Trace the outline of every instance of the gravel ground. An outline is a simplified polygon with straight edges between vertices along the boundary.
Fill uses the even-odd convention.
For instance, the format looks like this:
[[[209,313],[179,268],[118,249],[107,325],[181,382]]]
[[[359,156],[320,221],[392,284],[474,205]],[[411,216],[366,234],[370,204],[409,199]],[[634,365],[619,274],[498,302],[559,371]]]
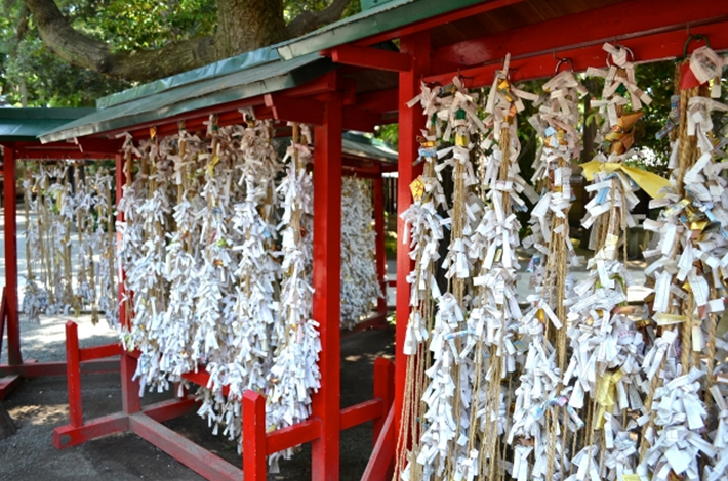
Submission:
[[[90,315],[82,315],[77,318],[70,316],[41,316],[40,324],[27,322],[21,313],[20,323],[21,337],[21,347],[24,360],[34,359],[40,362],[65,361],[65,325],[68,319],[75,321],[78,325],[79,342],[81,347],[87,347],[111,343],[118,341],[118,336],[115,331],[111,329],[105,319],[101,319],[96,325],[92,324]],[[6,344],[3,342],[3,351],[0,360],[0,364],[7,364],[7,353]]]
[[[47,377],[26,380],[4,403],[18,429],[16,434],[0,442],[0,480],[60,480],[70,478],[81,481],[124,481],[136,479],[195,481],[202,478],[154,446],[131,433],[109,436],[59,451],[52,447],[51,436],[54,428],[68,423],[67,387],[65,377]],[[372,398],[373,361],[380,356],[393,358],[394,334],[392,330],[364,331],[341,340],[341,406],[345,407]],[[82,377],[84,419],[89,420],[121,410],[121,386],[118,374],[90,375]],[[371,422],[341,433],[340,476],[341,481],[359,480],[366,466],[372,447]],[[206,423],[194,411],[165,425],[237,466],[242,464],[235,445],[221,436],[213,436]],[[269,475],[269,480],[286,481],[310,479],[310,445],[306,445],[289,461],[281,461],[281,474]],[[97,343],[113,336],[92,333],[102,325],[90,326],[90,322],[79,331],[85,332],[85,343]],[[171,397],[169,393],[146,393],[142,404],[156,402]],[[55,333],[62,321],[49,321],[33,331],[42,339],[44,327]],[[63,342],[59,340],[57,348],[43,349],[45,355],[63,348]],[[34,351],[23,348],[27,358]]]

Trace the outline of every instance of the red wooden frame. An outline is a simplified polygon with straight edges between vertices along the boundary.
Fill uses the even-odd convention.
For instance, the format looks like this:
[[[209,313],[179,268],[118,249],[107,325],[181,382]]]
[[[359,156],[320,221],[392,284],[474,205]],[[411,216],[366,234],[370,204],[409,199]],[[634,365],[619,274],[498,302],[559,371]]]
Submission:
[[[557,18],[536,24],[447,45],[432,51],[433,63],[455,64],[465,68],[500,60],[509,52],[514,59],[524,55],[532,55],[536,53],[551,54],[567,46],[571,48],[613,42],[620,42],[634,36],[678,30],[684,33],[688,24],[691,30],[698,26],[726,19],[726,6],[713,0],[698,0],[687,2],[680,0],[661,0],[658,7],[653,0],[634,0]],[[566,56],[559,52],[560,57]]]
[[[368,419],[376,419],[374,430],[380,432],[363,480],[383,480],[392,466],[404,395],[406,359],[401,350],[410,306],[406,278],[412,267],[407,246],[399,244],[397,258],[397,340],[396,367],[378,365],[376,379],[394,375],[395,384],[374,382],[389,387],[374,395],[376,399],[342,410],[339,405],[339,383],[338,276],[326,276],[326,272],[339,266],[340,178],[344,171],[375,178],[375,210],[379,209],[381,185],[365,165],[342,166],[340,162],[340,128],[355,125],[366,128],[383,119],[382,113],[398,112],[400,125],[398,213],[403,212],[412,203],[408,185],[418,174],[416,137],[423,122],[420,107],[406,108],[405,103],[418,94],[420,81],[447,83],[458,74],[469,88],[490,84],[505,51],[513,52],[513,81],[554,75],[556,50],[560,57],[570,57],[577,70],[603,65],[605,56],[599,45],[604,41],[616,41],[633,49],[639,61],[681,56],[689,22],[690,33],[708,34],[715,49],[728,48],[728,4],[706,0],[697,0],[688,4],[675,0],[667,0],[658,6],[651,0],[633,0],[519,29],[469,40],[431,50],[430,29],[458,19],[521,2],[522,0],[491,0],[332,49],[328,53],[338,61],[352,65],[399,72],[399,89],[353,96],[350,85],[344,85],[333,72],[312,83],[288,91],[216,106],[166,120],[157,127],[161,136],[175,132],[177,120],[188,120],[188,131],[200,127],[208,114],[220,114],[219,125],[236,122],[240,106],[253,106],[258,117],[317,123],[314,178],[315,185],[314,318],[321,324],[322,356],[321,360],[322,388],[314,398],[313,417],[308,421],[270,433],[265,432],[265,398],[249,391],[243,398],[244,457],[243,466],[247,481],[265,480],[267,454],[304,442],[313,442],[313,480],[337,481],[339,431]],[[222,461],[157,424],[192,408],[193,402],[187,397],[157,406],[140,408],[136,385],[130,381],[136,359],[131,353],[121,353],[124,412],[91,422],[57,428],[53,441],[62,447],[105,434],[130,428],[208,478],[239,479],[240,470],[219,466]],[[400,37],[400,53],[383,53],[370,49],[377,42]],[[104,348],[91,353],[80,352],[73,361],[74,370],[80,369],[82,359],[105,353]],[[132,130],[135,137],[147,137],[150,125],[141,125]],[[378,256],[377,273],[382,281],[386,264]],[[591,27],[576,30],[564,27],[574,22]],[[404,224],[398,218],[398,239],[404,239]],[[386,305],[378,304],[377,317],[384,318]],[[195,382],[206,382],[205,375],[193,377]],[[384,252],[380,236],[376,252]],[[77,409],[71,423],[79,424]],[[383,227],[376,225],[378,235]]]
[[[324,53],[331,56],[333,61],[339,63],[372,68],[379,70],[398,72],[404,72],[411,69],[412,61],[412,56],[403,53],[379,49],[364,47],[358,47],[347,44],[336,47]]]
[[[419,135],[423,117],[421,106],[417,104],[410,109],[405,107],[405,103],[419,94],[421,77],[430,71],[430,50],[431,40],[428,30],[400,39],[400,49],[412,55],[415,60],[412,71],[400,73],[400,84],[399,105],[401,105],[399,135],[398,189],[398,199],[397,203],[398,217],[397,285],[401,287],[397,289],[396,312],[397,318],[395,372],[395,414],[392,428],[396,434],[400,432],[400,414],[402,410],[406,381],[406,372],[407,360],[401,348],[404,344],[409,312],[410,293],[407,278],[412,269],[413,264],[409,254],[409,245],[403,245],[401,240],[406,238],[405,225],[400,215],[411,206],[412,200],[409,185],[422,172],[422,165],[413,166],[418,156],[418,145],[415,139]],[[384,453],[374,452],[374,457]]]
[[[325,430],[325,421],[316,415],[304,422],[268,433],[266,428],[265,397],[252,391],[247,391],[243,397],[243,469],[238,468],[166,427],[162,423],[186,414],[199,405],[192,394],[140,408],[138,390],[130,390],[137,384],[131,380],[137,357],[134,353],[124,352],[118,343],[90,348],[79,348],[77,324],[69,320],[66,324],[68,370],[69,424],[54,429],[52,439],[54,447],[61,450],[96,438],[127,431],[133,432],[166,452],[180,462],[207,479],[232,481],[244,479],[248,481],[265,481],[267,477],[267,455],[304,443],[314,442],[314,454],[318,443],[319,449],[328,448]],[[132,403],[127,399],[121,412],[84,422],[81,395],[81,359],[96,359],[122,355],[122,366],[129,375],[122,377],[123,390],[135,398]],[[337,430],[334,434],[337,449],[339,432],[369,421],[374,421],[374,439],[385,425],[385,417],[392,409],[394,397],[394,367],[392,361],[379,357],[374,364],[374,399],[344,408],[326,412],[329,422],[333,419]],[[184,375],[185,379],[199,385],[206,385],[210,376],[202,372],[196,375]],[[331,450],[322,455],[331,455]]]
[[[683,29],[666,32],[662,32],[641,36],[634,35],[619,41],[620,45],[630,48],[633,52],[638,63],[682,57],[687,36]],[[558,60],[552,51],[548,53],[524,54],[511,60],[512,80],[516,82],[553,76]],[[500,62],[478,67],[423,77],[423,81],[445,85],[451,83],[454,76],[459,75],[465,85],[470,88],[480,87],[491,84],[496,70],[501,68]],[[575,71],[584,71],[589,67],[605,67],[606,54],[599,39],[596,44],[574,47],[562,45],[559,50],[559,57],[568,58],[571,62]],[[691,34],[704,35],[710,39],[712,48],[716,50],[728,49],[728,20],[691,28]]]
[[[302,87],[303,92],[316,94],[315,98],[298,97],[296,92],[265,96],[270,116],[292,120],[315,120],[314,133],[314,227],[313,318],[317,321],[323,349],[320,355],[321,387],[313,396],[312,417],[308,421],[266,434],[265,398],[250,391],[243,397],[244,467],[246,480],[266,478],[266,455],[306,442],[312,442],[313,481],[334,481],[338,479],[339,431],[374,420],[375,437],[380,432],[394,399],[394,368],[392,362],[382,359],[375,362],[374,399],[342,409],[339,405],[340,309],[339,303],[340,277],[327,273],[340,270],[341,175],[345,164],[347,174],[374,178],[375,191],[380,193],[382,165],[342,158],[341,141],[343,104],[346,98],[336,92],[322,96],[319,87]],[[242,471],[164,427],[160,422],[185,414],[196,405],[191,396],[143,407],[140,403],[138,382],[131,380],[139,353],[123,352],[119,344],[79,350],[76,324],[69,320],[67,328],[68,385],[71,423],[54,430],[53,445],[60,450],[104,435],[131,430],[208,479],[241,479]],[[121,355],[122,412],[84,423],[81,402],[81,382],[82,362],[108,355]],[[383,280],[386,270],[383,203],[375,198],[374,207],[375,227],[378,237],[376,253],[378,277]],[[386,303],[379,302],[375,315],[355,326],[355,332],[383,323],[386,318]],[[117,203],[123,192],[125,159],[116,154]],[[184,379],[206,387],[209,374],[201,371],[184,375]],[[225,122],[233,123],[240,113],[225,113]],[[120,304],[120,322],[127,318],[125,304]],[[337,80],[333,75],[326,75],[324,88]],[[119,285],[119,300],[125,295],[122,281]],[[197,120],[187,121],[188,130]],[[120,212],[117,221],[124,221]],[[305,119],[301,115],[316,116]]]
[[[67,362],[48,362],[40,363],[33,360],[23,360],[21,349],[18,301],[16,218],[17,211],[16,192],[16,160],[21,156],[34,159],[58,158],[65,159],[100,159],[113,157],[114,148],[118,150],[119,142],[88,139],[81,142],[80,146],[73,143],[56,143],[43,146],[38,142],[20,141],[3,143],[3,179],[4,183],[3,208],[5,244],[5,287],[3,298],[2,324],[6,326],[7,340],[8,364],[0,364],[0,400],[4,399],[20,385],[24,378],[67,375]],[[101,374],[119,371],[119,363],[115,360],[81,359],[80,367],[84,374]],[[2,334],[0,329],[0,351],[2,344]],[[83,146],[89,147],[87,151],[82,151]]]
[[[411,55],[415,63],[410,71],[400,73],[399,100],[399,153],[398,210],[400,214],[412,204],[409,185],[419,173],[413,163],[417,157],[417,146],[414,139],[424,125],[419,105],[405,108],[405,103],[418,94],[420,81],[448,85],[456,75],[468,87],[473,88],[491,84],[496,69],[501,68],[500,61],[494,61],[489,65],[443,73],[447,66],[460,59],[452,54],[467,55],[475,63],[494,58],[493,52],[499,48],[504,52],[511,51],[511,43],[518,54],[511,62],[512,80],[517,81],[553,76],[557,61],[555,51],[559,50],[559,56],[571,58],[577,72],[591,66],[602,67],[606,56],[601,47],[603,40],[618,41],[633,50],[638,61],[651,61],[682,56],[688,34],[684,28],[692,20],[689,33],[708,35],[714,50],[728,49],[728,3],[701,0],[686,5],[675,0],[667,2],[676,9],[658,7],[648,0],[635,0],[604,9],[595,10],[518,29],[519,35],[510,31],[441,48],[431,54],[429,30],[420,30],[421,24],[407,27],[401,31],[412,35],[400,37],[400,51]],[[412,267],[407,245],[399,244],[397,255],[397,297],[396,388],[393,421],[387,431],[381,434],[362,481],[384,480],[386,469],[392,462],[395,450],[389,448],[396,433],[400,432],[400,421],[404,396],[406,357],[402,351],[409,313],[409,288],[406,278]],[[564,26],[578,16],[582,23],[589,21],[595,28],[575,30]],[[398,218],[398,239],[406,239],[402,220]],[[604,19],[604,11],[621,13],[619,19]],[[432,27],[442,25],[445,15],[430,22]],[[643,17],[636,15],[625,20],[625,12],[643,13]],[[370,45],[371,38],[355,44]],[[441,68],[437,75],[428,75],[437,67]],[[375,38],[383,41],[392,32]],[[650,16],[649,23],[637,22]],[[550,52],[544,53],[544,45],[549,45]],[[501,2],[489,2],[490,7]],[[401,449],[407,449],[407,439]]]

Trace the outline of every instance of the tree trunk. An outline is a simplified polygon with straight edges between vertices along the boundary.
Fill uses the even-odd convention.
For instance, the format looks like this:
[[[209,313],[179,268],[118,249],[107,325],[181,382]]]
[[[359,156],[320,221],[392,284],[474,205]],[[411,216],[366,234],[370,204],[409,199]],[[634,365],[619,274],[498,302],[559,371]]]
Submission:
[[[217,27],[215,38],[215,49],[218,58],[227,58],[247,51],[281,42],[285,39],[285,27],[282,0],[218,0]]]
[[[1,401],[0,403],[0,440],[4,439],[14,434],[16,430],[12,420],[9,415]]]
[[[141,50],[130,52],[113,52],[111,46],[82,34],[74,29],[60,11],[53,0],[25,0],[33,15],[43,42],[59,56],[72,64],[113,77],[134,81],[146,82],[191,70],[224,58],[262,47],[283,40],[285,36],[282,0],[218,0],[218,28],[215,36],[201,37],[167,45],[155,50]]]
[[[33,16],[43,42],[58,56],[77,66],[110,76],[127,80],[145,82],[188,71],[222,59],[280,42],[291,36],[298,36],[337,20],[351,0],[334,0],[323,10],[315,12],[305,11],[292,20],[286,28],[283,12],[283,0],[217,0],[218,9],[217,28],[214,36],[202,37],[171,44],[155,50],[141,50],[130,52],[114,52],[110,45],[75,31],[53,0],[24,0]]]
[[[595,148],[594,142],[597,131],[596,119],[589,124],[583,122],[582,133],[582,149],[579,162],[584,163],[593,160]],[[585,120],[590,114],[592,109],[591,104],[591,97],[598,94],[600,85],[598,80],[593,78],[589,78],[584,81],[584,85],[587,89],[588,93],[583,100],[584,116]]]
[[[596,118],[589,124],[583,122],[582,133],[582,150],[580,156],[580,163],[585,163],[593,160],[595,153],[595,139],[597,132],[597,127]],[[596,78],[589,78],[585,80],[584,85],[589,92],[583,99],[584,119],[588,118],[592,110],[591,101],[592,96],[598,95],[600,83]],[[580,247],[584,249],[588,249],[591,233],[591,229],[581,227],[580,240]],[[589,202],[588,194],[582,187],[581,208]],[[580,169],[576,169],[575,173],[581,173]]]

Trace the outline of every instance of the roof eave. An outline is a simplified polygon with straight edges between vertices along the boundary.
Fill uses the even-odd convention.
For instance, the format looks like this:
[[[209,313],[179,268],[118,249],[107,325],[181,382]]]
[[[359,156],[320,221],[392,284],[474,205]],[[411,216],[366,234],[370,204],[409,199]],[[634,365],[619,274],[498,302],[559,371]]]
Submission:
[[[287,60],[310,53],[327,49],[397,29],[407,25],[479,3],[483,3],[483,0],[419,0],[400,3],[387,3],[361,14],[346,18],[311,33],[277,46],[278,54],[282,59]]]

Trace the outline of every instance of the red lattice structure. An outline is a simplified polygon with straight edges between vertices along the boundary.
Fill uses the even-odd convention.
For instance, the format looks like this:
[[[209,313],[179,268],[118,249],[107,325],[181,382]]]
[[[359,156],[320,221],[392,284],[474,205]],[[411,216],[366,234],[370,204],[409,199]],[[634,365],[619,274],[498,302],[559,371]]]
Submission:
[[[0,364],[0,400],[4,399],[22,383],[25,378],[52,376],[65,376],[67,372],[67,363],[63,361],[49,362],[38,362],[34,360],[24,360],[22,356],[18,304],[18,279],[16,225],[17,204],[16,199],[16,161],[22,159],[59,159],[92,160],[113,158],[114,154],[120,149],[121,143],[115,140],[104,140],[88,139],[81,144],[55,143],[42,145],[37,141],[2,141],[3,153],[3,213],[4,221],[5,285],[2,296],[2,308],[0,314],[0,353],[3,347],[3,331],[6,331],[8,364]],[[119,371],[119,361],[115,359],[83,360],[80,371],[84,374],[105,374]]]
[[[63,449],[106,435],[127,431],[133,432],[166,452],[207,479],[241,480],[245,471],[245,480],[266,480],[267,455],[304,443],[312,443],[313,479],[325,479],[338,472],[340,431],[374,420],[375,439],[382,430],[394,400],[394,365],[390,360],[378,359],[374,365],[374,398],[342,409],[339,404],[339,345],[341,336],[339,315],[341,192],[341,175],[352,175],[373,180],[374,195],[374,228],[377,235],[375,254],[378,277],[384,292],[386,269],[381,173],[387,166],[341,154],[341,101],[333,94],[333,99],[325,103],[320,117],[311,118],[311,111],[306,111],[303,118],[293,115],[293,120],[315,120],[313,181],[315,190],[313,220],[313,286],[315,290],[312,317],[318,321],[322,348],[320,355],[321,387],[313,396],[312,415],[308,421],[266,433],[265,397],[249,390],[243,398],[243,469],[233,465],[164,426],[163,422],[184,415],[197,406],[193,396],[189,395],[148,406],[141,407],[138,382],[132,380],[138,353],[124,351],[118,343],[90,348],[79,348],[77,326],[72,320],[66,324],[70,423],[54,430],[53,443],[56,448]],[[94,420],[83,420],[81,375],[84,363],[106,359],[120,355],[122,395],[122,411]],[[379,300],[375,314],[353,328],[357,332],[386,322],[386,300]],[[184,374],[183,379],[206,387],[209,377],[202,365],[198,373]],[[116,154],[116,186],[126,184],[122,156]],[[241,118],[237,111],[235,116],[218,115],[218,125],[233,124]],[[281,111],[289,111],[292,98],[282,97],[275,100]],[[260,119],[271,113],[271,100],[263,104],[255,117]],[[192,129],[202,118],[186,119],[187,129]],[[119,319],[127,319],[125,303],[120,302]],[[124,296],[123,283],[119,283],[119,300]],[[123,189],[117,188],[117,204]],[[139,130],[135,134],[141,136],[149,131]],[[306,89],[315,89],[315,85],[305,85]],[[116,221],[124,220],[120,212]],[[163,125],[156,133],[166,131]]]

